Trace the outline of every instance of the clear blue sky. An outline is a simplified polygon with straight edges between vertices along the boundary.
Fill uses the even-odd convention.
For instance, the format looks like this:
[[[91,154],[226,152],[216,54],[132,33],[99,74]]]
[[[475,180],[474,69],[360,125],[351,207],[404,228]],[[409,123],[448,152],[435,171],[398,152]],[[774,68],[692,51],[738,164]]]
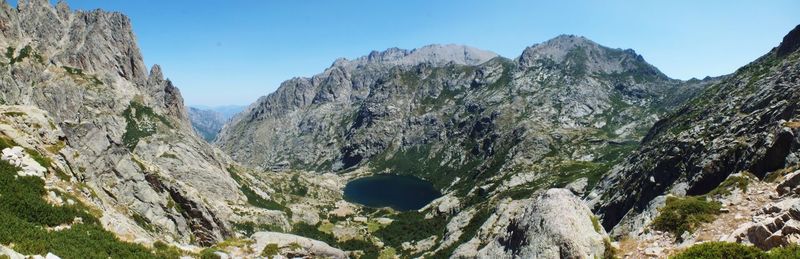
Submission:
[[[655,1],[487,1],[469,0],[447,1],[418,0],[390,1],[325,1],[321,0],[241,1],[72,0],[67,2],[75,9],[103,9],[123,12],[131,18],[147,65],[160,64],[166,74],[181,90],[188,105],[249,104],[260,96],[273,92],[282,81],[297,76],[308,76],[321,72],[338,57],[353,58],[390,47],[413,48],[433,43],[459,43],[493,51],[510,58],[517,57],[526,46],[541,42],[560,34],[582,35],[609,47],[632,48],[672,78],[685,79],[730,73],[776,46],[788,31],[800,22],[800,0],[757,1],[716,0],[712,1],[683,0]]]

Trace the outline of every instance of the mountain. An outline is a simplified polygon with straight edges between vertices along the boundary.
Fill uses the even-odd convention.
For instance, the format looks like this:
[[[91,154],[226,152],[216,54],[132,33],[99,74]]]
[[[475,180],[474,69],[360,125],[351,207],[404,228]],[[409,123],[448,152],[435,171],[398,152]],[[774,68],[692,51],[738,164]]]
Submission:
[[[610,258],[622,254],[633,257],[697,256],[721,256],[739,251],[780,258],[797,254],[800,223],[800,25],[769,53],[728,76],[685,81],[670,79],[634,51],[606,47],[580,36],[563,35],[526,48],[519,57],[508,59],[487,51],[460,45],[430,45],[412,50],[392,48],[352,60],[338,59],[325,71],[309,78],[292,78],[226,122],[212,146],[198,134],[199,125],[214,133],[225,115],[185,106],[178,88],[166,78],[158,65],[146,69],[128,18],[117,12],[71,10],[64,1],[21,0],[15,8],[0,2],[0,112],[0,256],[19,258],[42,256],[70,258],[254,258],[258,257],[391,258]],[[443,195],[420,209],[408,211],[360,206],[346,200],[342,191],[352,179],[384,173],[416,176],[431,182]],[[767,252],[733,243],[750,244]]]
[[[229,105],[215,106],[199,105],[195,105],[191,107],[201,110],[206,110],[215,112],[220,113],[226,120],[233,117],[247,108],[247,106],[237,105]]]
[[[4,51],[0,61],[0,148],[3,152],[0,204],[0,243],[5,251],[15,250],[24,254],[44,254],[51,252],[67,257],[128,257],[155,256],[146,249],[154,244],[172,244],[209,246],[236,236],[234,225],[243,222],[285,222],[284,212],[254,207],[246,196],[229,171],[236,164],[193,132],[179,89],[163,76],[159,65],[146,69],[128,18],[122,14],[102,11],[73,11],[61,0],[55,7],[45,0],[23,0],[14,8],[4,1],[0,5],[0,45]]]
[[[213,142],[219,132],[227,120],[226,116],[219,112],[212,110],[205,110],[192,107],[187,107],[190,121],[194,130],[208,142]]]
[[[569,254],[577,256],[601,255],[607,250],[603,232],[560,228],[558,222],[544,222],[538,227],[528,224],[535,216],[524,211],[557,211],[554,204],[569,203],[571,192],[549,188],[569,187],[579,195],[596,185],[601,176],[632,151],[654,123],[718,79],[683,81],[670,79],[633,51],[605,47],[583,37],[564,35],[527,48],[515,59],[487,55],[482,59],[465,59],[450,53],[475,49],[453,45],[415,50],[390,49],[353,60],[339,59],[323,72],[309,78],[294,78],[285,82],[273,93],[261,98],[226,124],[215,143],[235,160],[251,167],[282,171],[336,172],[343,180],[382,173],[413,175],[429,181],[445,195],[417,213],[389,214],[391,218],[404,217],[406,222],[392,223],[389,229],[401,228],[415,217],[423,217],[433,225],[418,233],[400,235],[392,230],[379,231],[368,235],[395,247],[405,242],[412,244],[397,252],[403,256],[415,255],[468,257],[477,256],[553,256],[548,252],[532,246],[533,242],[509,243],[510,235],[565,249],[573,247]],[[579,201],[570,214],[563,217],[575,219],[573,226],[592,226],[591,216]],[[320,228],[336,219],[328,217],[308,223]],[[576,233],[587,236],[586,240],[573,244]]]
[[[658,214],[658,208],[664,207],[667,196],[706,196],[746,174],[765,181],[754,181],[759,184],[769,184],[777,179],[792,179],[787,174],[795,171],[800,160],[800,78],[800,25],[784,37],[780,45],[768,53],[700,92],[698,96],[657,122],[646,134],[638,150],[613,169],[592,192],[590,203],[601,217],[603,226],[617,235],[640,231]],[[789,180],[767,192],[753,193],[744,188],[742,192],[754,200],[761,196],[770,196],[769,200],[787,199],[783,206],[793,206],[792,196],[782,190],[794,186]],[[774,234],[779,239],[786,238],[774,229],[767,232],[767,237]],[[767,207],[776,205],[761,204]],[[756,214],[753,219],[761,217]]]
[[[529,47],[515,60],[498,57],[466,64],[446,46],[422,52],[429,47],[414,51],[391,49],[349,61],[340,59],[324,72],[309,78],[295,78],[283,83],[276,92],[262,98],[228,123],[219,136],[217,144],[239,162],[266,168],[284,167],[322,171],[347,171],[367,165],[377,172],[388,169],[396,173],[419,175],[432,181],[440,188],[453,186],[455,178],[498,181],[520,173],[530,173],[536,178],[547,178],[552,169],[572,163],[587,167],[601,167],[615,161],[622,151],[634,146],[658,116],[680,104],[706,83],[690,83],[669,79],[631,50],[610,49],[578,36],[561,36],[549,41]],[[400,168],[412,161],[416,167]],[[474,182],[470,181],[462,188],[469,188]]]

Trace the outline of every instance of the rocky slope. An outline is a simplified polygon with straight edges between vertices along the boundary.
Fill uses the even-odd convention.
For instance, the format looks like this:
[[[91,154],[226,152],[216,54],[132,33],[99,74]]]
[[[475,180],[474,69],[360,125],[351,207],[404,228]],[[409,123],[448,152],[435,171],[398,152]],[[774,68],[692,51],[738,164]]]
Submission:
[[[193,133],[179,90],[169,80],[165,80],[160,67],[145,68],[128,18],[121,14],[101,11],[72,11],[63,1],[54,6],[45,0],[24,0],[15,9],[4,1],[0,5],[0,45],[4,51],[0,61],[0,104],[22,107],[36,107],[36,111],[27,108],[14,111],[22,116],[48,116],[50,124],[37,126],[43,131],[53,130],[59,133],[56,144],[47,142],[53,149],[36,144],[42,136],[35,134],[19,138],[6,131],[2,133],[24,147],[38,150],[48,158],[56,161],[65,175],[64,181],[81,186],[88,199],[103,212],[102,224],[124,240],[151,243],[155,240],[188,244],[210,245],[233,236],[231,222],[240,219],[233,208],[246,205],[246,200],[226,169],[233,162]],[[14,121],[4,120],[2,124],[15,125]]]
[[[188,116],[194,130],[208,142],[212,142],[213,141],[228,119],[221,113],[211,110],[206,110],[192,107],[188,107]]]
[[[527,180],[516,180],[520,184],[542,178],[544,173],[568,162],[587,167],[603,165],[639,139],[658,115],[680,103],[703,83],[693,84],[669,79],[632,51],[606,48],[581,37],[562,36],[529,48],[517,59],[511,60],[500,57],[463,59],[459,56],[447,55],[455,51],[448,48],[470,49],[466,47],[445,46],[427,47],[414,51],[388,50],[350,61],[340,59],[324,72],[311,78],[297,78],[284,82],[276,92],[260,99],[226,125],[216,143],[237,161],[262,168],[287,168],[323,171],[346,171],[368,165],[376,171],[389,169],[397,173],[413,174],[427,178],[441,188],[455,184],[457,178],[479,179],[494,178],[497,183],[513,175],[500,172],[531,172]],[[403,167],[413,161],[421,164],[413,168]],[[424,53],[430,57],[422,58],[415,53]]]
[[[446,195],[418,212],[376,214],[396,221],[385,228],[367,235],[366,240],[378,247],[393,247],[400,256],[442,256],[473,257],[482,252],[511,257],[524,250],[527,256],[545,251],[508,243],[511,234],[517,242],[528,237],[533,238],[553,229],[524,228],[515,232],[510,220],[528,220],[522,211],[548,211],[532,204],[528,198],[537,197],[551,187],[567,187],[579,194],[592,187],[602,175],[636,147],[651,125],[716,79],[682,81],[669,79],[633,51],[607,48],[582,37],[564,35],[528,48],[514,60],[487,55],[483,58],[464,58],[452,55],[454,48],[465,50],[465,56],[479,57],[470,48],[457,46],[430,46],[411,51],[392,49],[349,61],[340,59],[324,72],[310,78],[297,78],[284,82],[276,92],[261,98],[224,127],[216,143],[237,161],[254,167],[285,171],[300,170],[339,173],[344,179],[384,172],[415,175],[430,181]],[[388,237],[390,233],[424,216],[429,225],[425,231]],[[321,230],[333,227],[352,228],[325,217],[315,227]],[[603,249],[588,248],[567,253],[575,256],[598,255]],[[557,233],[536,242],[558,244],[566,240]],[[575,223],[592,225],[592,217],[583,214]],[[356,210],[355,216],[370,219],[377,215]],[[353,237],[333,231],[333,235],[343,242]],[[493,217],[505,218],[504,222],[494,223]]]
[[[800,141],[800,112],[798,104],[800,97],[800,54],[799,48],[800,30],[799,26],[787,34],[779,46],[757,60],[739,69],[733,74],[708,88],[673,114],[657,122],[642,141],[642,146],[622,163],[614,167],[611,172],[590,195],[596,211],[603,218],[603,225],[617,235],[640,229],[649,222],[658,207],[663,206],[664,199],[659,197],[666,194],[682,195],[703,195],[714,189],[732,173],[747,172],[761,178],[768,177],[784,168],[798,164]]]

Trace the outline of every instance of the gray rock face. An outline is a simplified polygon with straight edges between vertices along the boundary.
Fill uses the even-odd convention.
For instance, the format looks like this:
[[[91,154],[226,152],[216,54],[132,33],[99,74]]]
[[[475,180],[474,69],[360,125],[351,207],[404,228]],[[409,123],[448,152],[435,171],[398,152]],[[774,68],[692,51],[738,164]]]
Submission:
[[[429,45],[413,50],[407,50],[396,48],[392,48],[381,52],[375,51],[366,56],[350,61],[343,59],[336,60],[334,65],[350,67],[354,67],[371,65],[392,66],[411,66],[424,63],[430,64],[436,66],[441,66],[451,63],[461,65],[478,65],[498,56],[498,55],[492,52],[461,45],[449,44],[447,45]]]
[[[796,49],[791,53],[779,53],[778,49],[792,49],[779,47],[737,71],[732,75],[705,90],[673,114],[656,123],[642,141],[642,147],[603,179],[592,195],[595,211],[603,216],[604,226],[609,229],[645,210],[652,199],[669,192],[681,195],[697,195],[707,193],[716,187],[732,173],[748,171],[761,178],[776,170],[796,164],[800,153],[800,66],[800,55]],[[787,36],[781,46],[792,45],[793,37]],[[797,35],[798,27],[788,35]]]
[[[64,134],[63,140],[71,151],[59,154],[69,167],[65,170],[77,180],[91,187],[108,215],[125,216],[139,215],[152,225],[152,231],[133,231],[134,238],[156,237],[169,241],[188,243],[193,240],[200,244],[208,245],[231,235],[228,219],[233,213],[229,204],[244,204],[243,197],[225,169],[230,163],[227,157],[207,144],[193,133],[179,90],[169,80],[165,80],[160,67],[155,66],[147,73],[128,18],[120,13],[72,11],[62,2],[55,7],[45,0],[20,1],[16,9],[3,2],[0,6],[0,44],[5,54],[0,59],[0,105],[33,105],[45,110]],[[126,231],[111,224],[112,231]]]
[[[536,175],[533,180],[542,178],[557,168],[560,161],[543,159],[551,155],[600,164],[610,163],[619,156],[606,152],[618,152],[635,143],[662,112],[682,102],[704,83],[691,84],[667,78],[633,52],[607,48],[579,37],[561,37],[527,49],[517,61],[496,57],[483,62],[490,54],[459,46],[431,46],[412,51],[393,49],[368,55],[353,61],[339,60],[322,73],[309,78],[295,78],[284,82],[276,92],[261,98],[224,127],[216,143],[239,162],[270,169],[279,164],[299,169],[343,171],[368,165],[377,170],[399,170],[398,164],[420,163],[415,169],[401,172],[425,177],[441,188],[448,187],[457,177],[468,179],[453,188],[470,188],[483,179],[533,170]]]
[[[568,190],[564,189],[551,189],[541,193],[533,199],[514,201],[506,205],[501,205],[495,215],[488,220],[482,227],[481,243],[488,244],[477,251],[471,251],[469,243],[458,248],[452,258],[602,258],[606,251],[607,236],[604,230],[593,225],[593,214],[585,204]]]

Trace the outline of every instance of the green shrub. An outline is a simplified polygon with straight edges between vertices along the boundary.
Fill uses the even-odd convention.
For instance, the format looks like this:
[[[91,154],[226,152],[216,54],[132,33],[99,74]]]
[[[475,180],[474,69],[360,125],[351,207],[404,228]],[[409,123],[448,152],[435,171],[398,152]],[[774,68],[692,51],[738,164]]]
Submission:
[[[177,155],[172,153],[163,153],[160,157],[172,159],[178,160],[179,159]]]
[[[167,259],[179,259],[183,254],[183,252],[179,249],[173,246],[164,243],[160,241],[156,241],[153,245],[154,251],[157,257]]]
[[[13,243],[16,251],[25,254],[44,254],[51,252],[63,258],[155,258],[156,256],[147,249],[140,245],[122,242],[111,233],[102,228],[95,217],[91,215],[81,203],[71,206],[61,206],[57,207],[49,204],[42,198],[46,193],[43,180],[36,177],[17,177],[16,172],[20,169],[0,160],[0,244],[8,245]],[[72,224],[71,228],[59,231],[49,231],[44,228],[72,223],[76,217],[82,218],[83,224]]]
[[[319,230],[317,225],[311,225],[304,223],[298,223],[293,225],[291,233],[297,235],[302,236],[321,241],[333,246],[337,245],[337,239],[331,234],[325,233]]]
[[[246,185],[241,185],[240,189],[247,199],[248,203],[256,207],[262,208],[270,210],[287,210],[287,208],[280,204],[274,201],[265,199],[259,195],[254,191]]]
[[[276,255],[278,255],[280,249],[278,245],[273,243],[271,243],[266,245],[261,254],[261,256],[267,257],[267,258],[271,259]]]
[[[62,66],[62,67],[68,74],[73,75],[83,75],[83,73],[82,69],[78,68],[75,68],[66,66]]]
[[[598,218],[596,216],[592,215],[591,214],[590,219],[593,225],[594,230],[598,233],[602,233],[603,228],[602,227],[600,223]]]
[[[0,210],[10,213],[21,219],[34,224],[53,227],[63,224],[71,223],[75,217],[81,217],[86,223],[93,223],[97,220],[84,210],[86,209],[76,206],[64,206],[56,207],[49,204],[41,198],[46,194],[43,180],[37,177],[30,176],[24,177],[17,177],[16,173],[19,169],[2,160],[0,163]]]
[[[140,215],[136,213],[132,213],[131,217],[136,223],[138,225],[146,230],[150,231],[154,231],[154,228],[149,220],[143,216]]]
[[[131,101],[129,107],[123,111],[123,116],[127,121],[126,131],[123,135],[123,142],[129,150],[133,150],[138,143],[139,139],[151,136],[157,132],[158,124],[159,122],[167,127],[172,128],[172,125],[167,118],[154,112],[153,109],[135,101]]]
[[[667,198],[665,207],[659,210],[659,215],[654,219],[653,224],[654,229],[669,232],[679,238],[685,231],[693,232],[700,224],[713,221],[716,215],[720,213],[721,206],[718,202],[708,201],[703,197],[688,197],[680,198],[671,196]]]
[[[7,59],[9,59],[12,63],[12,65],[14,60],[14,56],[15,48],[13,47],[7,47],[5,55]]]
[[[19,112],[11,111],[12,112],[8,112],[2,113],[6,116],[13,117],[19,117],[27,115],[23,112]]]
[[[306,196],[308,193],[308,188],[305,184],[300,181],[299,176],[295,174],[291,178],[291,194],[299,196]]]
[[[202,259],[220,259],[221,257],[215,253],[217,250],[213,248],[206,248],[200,252],[199,257]]]
[[[16,146],[18,145],[12,140],[4,136],[0,136],[0,150],[7,148],[10,148]]]
[[[446,230],[447,221],[445,217],[439,216],[429,219],[425,219],[424,214],[416,211],[409,211],[397,214],[391,224],[375,232],[374,235],[378,237],[387,245],[395,247],[400,247],[403,242],[424,239],[434,235],[442,236]]]
[[[731,176],[724,181],[707,195],[711,196],[721,196],[730,195],[733,190],[737,188],[746,193],[750,181],[749,177],[745,176]]]
[[[266,224],[257,224],[253,222],[243,222],[239,223],[233,223],[233,228],[237,231],[241,232],[245,236],[250,236],[259,231],[265,231],[278,232],[282,231],[282,228],[278,226]]]
[[[768,258],[765,252],[762,251],[757,248],[736,243],[720,242],[707,242],[701,244],[695,245],[676,255],[671,257],[673,259],[690,259],[715,258],[738,259],[763,258]]]
[[[231,178],[239,184],[241,185],[244,184],[243,179],[238,174],[236,168],[232,165],[230,165],[227,169],[227,170],[229,173]]]
[[[776,258],[774,259],[783,258],[800,258],[800,246],[798,245],[790,245],[786,247],[779,247],[771,249],[768,253],[769,258]]]

